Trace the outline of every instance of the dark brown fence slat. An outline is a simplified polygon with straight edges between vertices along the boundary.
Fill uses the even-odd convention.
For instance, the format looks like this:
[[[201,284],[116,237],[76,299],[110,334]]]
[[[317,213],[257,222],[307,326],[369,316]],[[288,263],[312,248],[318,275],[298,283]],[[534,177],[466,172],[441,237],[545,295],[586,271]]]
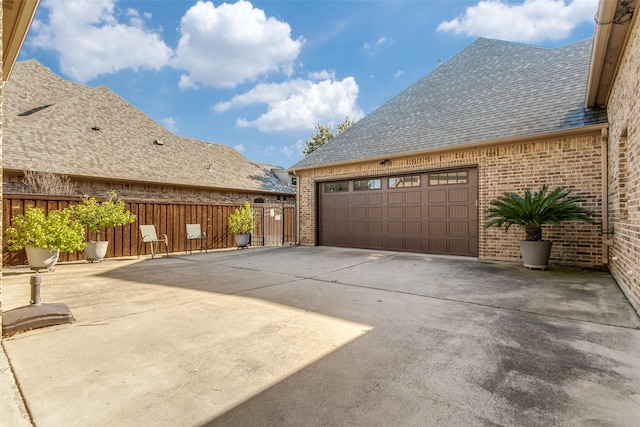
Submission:
[[[212,249],[235,247],[235,238],[228,230],[228,216],[241,205],[212,203],[164,202],[140,201],[130,200],[125,202],[126,207],[138,217],[134,223],[120,227],[104,230],[101,235],[101,240],[110,240],[107,257],[132,256],[137,255],[141,237],[139,226],[144,224],[155,225],[158,234],[168,234],[170,252],[181,252],[186,250],[185,240],[187,223],[199,223],[203,231],[207,232],[207,246]],[[268,204],[253,204],[255,224],[251,242],[252,246],[280,244],[288,245],[296,243],[296,206],[291,203],[272,203]],[[43,208],[46,212],[81,203],[78,197],[3,194],[3,264],[7,266],[25,265],[27,263],[24,251],[9,252],[7,247],[5,230],[11,225],[11,217],[24,213],[25,207],[29,205]],[[84,260],[84,253],[80,251],[69,254],[60,253],[60,261]],[[143,245],[140,254],[150,254],[149,245]]]

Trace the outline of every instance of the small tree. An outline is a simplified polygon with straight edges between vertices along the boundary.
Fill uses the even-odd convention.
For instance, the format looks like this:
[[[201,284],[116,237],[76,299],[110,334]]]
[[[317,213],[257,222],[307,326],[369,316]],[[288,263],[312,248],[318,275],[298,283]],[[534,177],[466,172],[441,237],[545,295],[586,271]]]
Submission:
[[[354,124],[356,123],[347,116],[344,121],[336,126],[335,132],[327,125],[316,124],[316,132],[312,135],[311,139],[305,142],[306,146],[302,153],[306,156],[314,151],[336,136],[343,132]]]
[[[100,231],[105,228],[120,226],[132,223],[136,220],[136,216],[127,210],[123,201],[119,199],[116,192],[112,191],[108,193],[108,199],[100,203],[94,198],[87,195],[83,196],[82,203],[73,207],[76,216],[80,223],[84,225],[87,230],[87,234],[93,233],[100,242]]]

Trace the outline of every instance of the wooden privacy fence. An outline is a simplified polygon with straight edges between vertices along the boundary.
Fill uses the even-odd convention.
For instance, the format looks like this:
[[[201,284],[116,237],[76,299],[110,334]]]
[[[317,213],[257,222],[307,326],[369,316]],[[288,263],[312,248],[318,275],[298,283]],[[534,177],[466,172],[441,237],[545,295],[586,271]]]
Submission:
[[[242,205],[209,203],[133,201],[125,201],[126,208],[137,216],[137,221],[129,225],[107,229],[101,233],[101,239],[109,241],[107,257],[131,256],[138,254],[138,248],[142,239],[138,225],[154,225],[158,235],[167,234],[169,243],[169,252],[181,252],[187,250],[186,235],[186,224],[200,224],[202,229],[207,235],[207,245],[208,249],[235,247],[235,236],[228,231],[228,216]],[[251,238],[251,246],[293,245],[297,243],[296,228],[296,203],[282,202],[278,203],[252,204],[255,225]],[[3,202],[3,265],[8,266],[23,265],[27,263],[24,251],[7,251],[5,230],[11,225],[11,217],[23,213],[26,206],[31,205],[43,208],[47,212],[80,203],[80,198],[75,197],[53,196],[20,195],[4,194]],[[61,253],[59,261],[84,260],[84,253],[80,251],[71,253]],[[149,244],[143,244],[139,254],[150,254]],[[197,245],[193,243],[193,249],[197,250]]]

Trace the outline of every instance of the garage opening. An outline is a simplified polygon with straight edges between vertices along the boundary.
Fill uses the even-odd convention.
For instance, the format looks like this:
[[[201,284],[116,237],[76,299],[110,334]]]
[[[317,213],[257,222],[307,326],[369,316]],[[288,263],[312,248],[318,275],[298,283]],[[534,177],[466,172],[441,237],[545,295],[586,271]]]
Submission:
[[[435,171],[408,175],[396,175],[327,182],[319,183],[319,241],[320,245],[455,255],[478,257],[478,212],[477,205],[478,193],[477,168],[457,170]]]

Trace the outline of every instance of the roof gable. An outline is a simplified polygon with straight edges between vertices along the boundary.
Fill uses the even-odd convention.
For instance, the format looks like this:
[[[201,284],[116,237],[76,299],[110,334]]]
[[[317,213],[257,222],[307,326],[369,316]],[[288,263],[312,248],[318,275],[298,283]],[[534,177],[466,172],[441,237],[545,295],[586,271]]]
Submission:
[[[317,165],[402,154],[556,131],[606,122],[606,112],[602,109],[584,109],[584,97],[589,61],[591,41],[587,40],[554,49],[481,38],[477,40],[451,59],[295,165],[292,169]]]

